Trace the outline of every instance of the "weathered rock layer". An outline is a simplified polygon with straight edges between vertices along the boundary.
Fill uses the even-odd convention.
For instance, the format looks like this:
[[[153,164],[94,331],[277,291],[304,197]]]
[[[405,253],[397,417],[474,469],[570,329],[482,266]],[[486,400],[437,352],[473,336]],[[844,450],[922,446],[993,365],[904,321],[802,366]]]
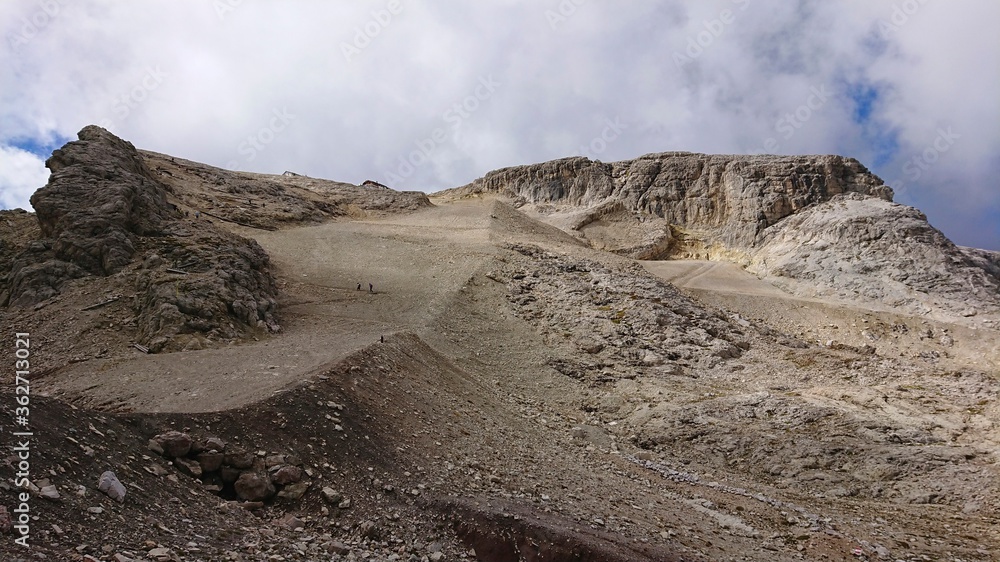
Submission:
[[[697,258],[733,261],[797,294],[820,295],[900,306],[919,313],[937,311],[968,316],[976,311],[1000,311],[1000,270],[992,253],[959,248],[933,227],[918,210],[892,202],[892,190],[856,160],[839,156],[759,156],[713,155],[671,152],[646,155],[632,160],[604,163],[578,157],[498,170],[446,194],[458,197],[497,193],[599,248],[643,259]]]
[[[134,332],[134,340],[156,351],[204,346],[211,339],[232,339],[260,329],[279,329],[275,319],[277,290],[267,255],[256,242],[217,228],[206,221],[190,221],[174,202],[171,188],[157,180],[133,145],[98,127],[89,125],[79,133],[79,139],[56,150],[46,164],[52,171],[49,182],[32,196],[41,236],[14,258],[8,279],[9,305],[32,306],[59,295],[68,281],[85,277],[123,276],[119,289],[132,285],[131,306],[134,316],[127,329]],[[126,296],[118,292],[114,301]]]
[[[893,192],[856,160],[837,156],[788,157],[713,155],[671,152],[648,155],[622,162],[602,163],[579,157],[569,158],[538,164],[501,169],[490,173],[462,189],[470,193],[495,192],[529,203],[550,203],[588,207],[609,201],[620,201],[631,210],[665,219],[673,224],[696,230],[712,230],[711,238],[728,246],[745,247],[752,245],[767,227],[800,210],[841,193],[859,193],[891,201]]]

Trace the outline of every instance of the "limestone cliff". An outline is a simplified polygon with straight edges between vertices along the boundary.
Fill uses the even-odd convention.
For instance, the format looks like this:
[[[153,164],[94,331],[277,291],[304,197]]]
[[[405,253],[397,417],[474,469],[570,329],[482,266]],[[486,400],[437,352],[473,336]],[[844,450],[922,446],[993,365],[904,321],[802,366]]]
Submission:
[[[526,203],[591,207],[610,201],[620,201],[630,210],[664,219],[671,224],[695,231],[704,232],[707,239],[732,247],[741,248],[753,245],[765,229],[785,217],[839,193],[859,193],[891,201],[893,192],[856,160],[837,156],[759,156],[709,155],[678,152],[649,154],[626,162],[603,163],[577,157],[497,170],[460,189],[467,193],[495,192]]]
[[[619,162],[604,163],[578,157],[496,170],[465,186],[445,193],[456,198],[493,193],[511,199],[523,210],[564,229],[596,247],[644,259],[698,258],[733,261],[797,294],[833,296],[903,306],[925,313],[935,310],[972,315],[976,309],[995,311],[1000,303],[1000,271],[990,253],[960,249],[929,224],[918,210],[892,203],[892,189],[855,159],[838,156],[766,156],[710,155],[668,151]]]

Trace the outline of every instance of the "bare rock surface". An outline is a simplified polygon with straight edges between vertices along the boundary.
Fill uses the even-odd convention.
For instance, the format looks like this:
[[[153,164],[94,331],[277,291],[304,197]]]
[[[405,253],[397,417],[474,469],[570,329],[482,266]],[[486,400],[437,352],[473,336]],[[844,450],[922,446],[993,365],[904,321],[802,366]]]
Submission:
[[[891,190],[856,160],[837,156],[730,156],[674,152],[647,155],[633,160],[605,163],[578,157],[497,170],[455,191],[462,194],[498,193],[522,203],[591,207],[610,201],[620,202],[628,209],[695,231],[709,231],[702,242],[736,248],[751,246],[765,228],[806,207],[840,193],[858,193],[889,200],[892,196]]]
[[[468,185],[441,193],[444,198],[501,195],[537,218],[570,232],[593,247],[643,259],[708,259],[734,262],[797,296],[822,296],[906,309],[909,313],[967,317],[974,312],[992,314],[1000,313],[1000,274],[995,253],[959,248],[933,227],[917,209],[892,203],[892,190],[856,160],[837,156],[738,156],[683,153],[660,153],[620,162],[604,163],[578,157],[493,171]]]
[[[106,275],[118,272],[133,260],[138,236],[162,236],[170,220],[178,218],[180,213],[167,203],[167,189],[156,179],[132,145],[99,127],[89,126],[80,131],[78,139],[55,151],[45,164],[52,171],[48,184],[33,195],[31,201],[36,212],[43,237],[52,239],[54,258],[75,264],[91,274]]]
[[[853,194],[835,197],[791,217],[765,231],[762,244],[752,250],[752,261],[748,269],[795,294],[833,296],[847,301],[879,303],[893,309],[925,314],[941,310],[964,316],[973,311],[979,314],[994,314],[1000,311],[1000,273],[986,253],[969,252],[958,247],[928,223],[924,214],[911,207]]]

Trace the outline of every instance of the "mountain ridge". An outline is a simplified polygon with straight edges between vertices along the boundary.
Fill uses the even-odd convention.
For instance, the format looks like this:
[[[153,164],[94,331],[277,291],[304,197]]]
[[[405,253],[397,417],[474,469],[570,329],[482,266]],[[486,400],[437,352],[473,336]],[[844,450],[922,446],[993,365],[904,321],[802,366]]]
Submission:
[[[488,194],[501,195],[539,219],[558,226],[597,247],[642,259],[694,258],[730,261],[797,294],[805,294],[804,281],[821,287],[821,294],[876,303],[880,300],[924,314],[966,315],[975,307],[991,313],[1000,310],[1000,275],[991,252],[960,249],[927,222],[926,215],[914,208],[894,203],[892,189],[856,159],[835,155],[806,156],[716,155],[667,151],[609,163],[574,157],[496,170],[464,186],[439,193],[444,198],[461,198]],[[846,269],[864,271],[862,277],[833,275]],[[619,216],[608,220],[615,208]],[[921,271],[911,276],[901,272]]]
[[[668,155],[688,165],[672,169],[655,156],[619,167],[575,160],[494,174],[493,188],[427,194],[299,176],[234,172],[138,148],[96,127],[60,149],[49,184],[36,193],[42,212],[0,211],[0,325],[31,339],[31,476],[22,488],[0,483],[0,557],[18,556],[11,509],[29,499],[33,550],[51,559],[113,561],[279,560],[640,562],[732,560],[994,560],[999,544],[1000,318],[988,308],[1000,254],[956,247],[856,163],[836,157],[787,158],[769,178],[767,157],[711,168],[712,156]],[[13,385],[0,388],[0,418],[21,416]],[[11,345],[0,353],[11,366],[16,359]]]

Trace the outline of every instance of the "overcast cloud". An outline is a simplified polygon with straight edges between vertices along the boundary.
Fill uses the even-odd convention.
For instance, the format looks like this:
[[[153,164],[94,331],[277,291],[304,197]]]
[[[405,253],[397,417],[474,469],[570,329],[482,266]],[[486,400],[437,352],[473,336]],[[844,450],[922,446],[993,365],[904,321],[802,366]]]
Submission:
[[[371,178],[399,189],[438,190],[463,184],[495,168],[577,155],[608,161],[673,150],[719,153],[842,154],[857,158],[897,190],[897,201],[918,206],[956,243],[1000,250],[1000,33],[1000,4],[994,0],[741,0],[685,1],[510,0],[486,2],[381,0],[345,2],[236,0],[106,1],[94,0],[5,0],[0,3],[0,205],[28,207],[28,196],[45,182],[44,158],[87,124],[99,123],[137,146],[223,167],[271,173],[294,172],[355,183]]]

